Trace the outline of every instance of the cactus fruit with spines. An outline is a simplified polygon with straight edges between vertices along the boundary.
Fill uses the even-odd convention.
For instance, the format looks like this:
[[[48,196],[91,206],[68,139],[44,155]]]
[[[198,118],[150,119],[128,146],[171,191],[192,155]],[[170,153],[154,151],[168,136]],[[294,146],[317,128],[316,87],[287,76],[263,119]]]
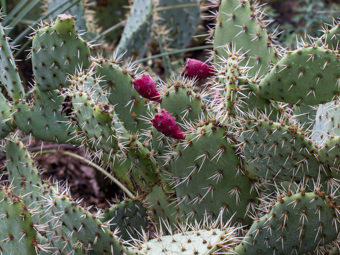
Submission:
[[[3,36],[0,52],[3,71],[0,78],[2,87],[0,97],[0,137],[7,139],[6,156],[7,186],[1,185],[0,211],[11,210],[11,217],[0,217],[1,222],[12,234],[0,239],[0,248],[13,254],[13,245],[32,254],[147,254],[265,254],[328,254],[339,248],[340,190],[338,98],[339,94],[339,55],[338,22],[326,28],[323,36],[301,44],[295,49],[287,50],[275,44],[275,36],[267,33],[260,7],[249,0],[220,0],[216,29],[211,33],[214,47],[211,58],[207,63],[189,59],[183,71],[165,82],[136,68],[133,62],[127,65],[121,62],[119,56],[108,59],[99,56],[91,57],[91,48],[77,31],[74,18],[69,15],[59,15],[55,22],[37,29],[33,36],[32,61],[34,77],[33,88],[25,94],[7,38]],[[29,134],[42,140],[85,147],[93,159],[100,163],[125,190],[130,199],[112,205],[107,211],[91,211],[73,200],[65,185],[41,180],[39,172],[27,150],[20,140],[23,134]],[[156,5],[153,1],[139,0],[134,2],[118,49],[120,53],[127,51],[127,56],[142,54],[150,38],[150,24],[157,21],[154,14],[160,12],[176,13],[176,8]],[[192,23],[178,29],[178,37],[188,26]],[[173,28],[181,25],[169,19]],[[156,226],[156,235],[147,233]],[[12,217],[19,223],[14,227]]]
[[[75,5],[71,7],[67,13],[75,17],[76,23],[75,23],[77,30],[83,32],[83,33],[88,31],[87,26],[87,22],[85,12],[86,10],[85,5],[87,4],[87,0],[81,0]],[[53,10],[59,5],[63,4],[65,5],[69,2],[66,0],[61,0],[63,1],[57,0],[43,0],[45,1],[45,5],[46,11],[44,11],[49,13],[50,14],[50,18],[52,18],[58,14],[58,11],[55,12],[50,13],[52,11]],[[87,36],[86,33],[85,36]]]

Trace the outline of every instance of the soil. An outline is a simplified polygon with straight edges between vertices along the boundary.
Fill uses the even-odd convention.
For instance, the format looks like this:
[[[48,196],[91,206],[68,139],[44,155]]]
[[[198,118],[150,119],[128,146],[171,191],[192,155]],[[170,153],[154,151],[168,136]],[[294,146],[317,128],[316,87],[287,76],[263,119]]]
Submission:
[[[85,158],[88,158],[84,148],[78,148],[71,145],[61,145],[43,142],[37,139],[31,139],[31,142],[25,142],[28,149],[34,157],[35,164],[38,166],[42,179],[48,179],[51,181],[57,181],[66,184],[69,188],[72,197],[76,200],[80,200],[82,205],[87,207],[92,206],[93,209],[97,208],[104,209],[114,202],[116,202],[123,199],[124,195],[120,189],[103,175],[85,162],[70,156],[66,156],[61,153],[63,151],[68,151],[79,155]],[[6,157],[4,152],[0,152],[0,168],[4,170]],[[45,151],[47,150],[56,150],[56,152],[40,154],[39,151]],[[1,180],[6,182],[7,176],[3,175]]]

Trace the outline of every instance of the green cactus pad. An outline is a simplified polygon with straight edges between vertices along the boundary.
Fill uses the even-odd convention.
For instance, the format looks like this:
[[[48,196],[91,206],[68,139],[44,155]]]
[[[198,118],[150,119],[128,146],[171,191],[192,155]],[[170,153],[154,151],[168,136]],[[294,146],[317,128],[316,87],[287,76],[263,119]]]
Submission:
[[[6,166],[8,171],[10,181],[13,186],[13,192],[19,196],[23,196],[23,200],[27,205],[31,205],[34,201],[36,202],[41,200],[40,196],[41,194],[40,186],[42,185],[41,180],[36,167],[33,163],[33,161],[30,155],[22,143],[17,140],[13,139],[7,142],[6,147],[6,152],[7,162]],[[32,207],[34,208],[34,204]]]
[[[326,174],[320,171],[320,163],[316,157],[316,149],[304,135],[304,132],[295,126],[289,126],[284,123],[276,123],[272,121],[260,120],[248,120],[243,122],[243,127],[240,135],[243,146],[243,155],[245,159],[245,168],[249,173],[253,177],[263,178],[267,180],[288,181],[294,180],[298,181],[302,181],[306,179],[311,178],[316,181],[320,176]]]
[[[231,53],[227,59],[215,64],[216,73],[213,90],[214,96],[214,103],[216,106],[212,108],[217,110],[217,112],[221,111],[224,118],[229,117],[234,117],[242,111],[241,108],[244,103],[244,99],[246,98],[245,92],[244,94],[245,87],[241,81],[244,76],[244,71],[239,64],[244,60],[244,56],[240,56],[236,53]]]
[[[207,105],[202,101],[202,97],[199,93],[195,93],[193,86],[190,81],[183,81],[182,79],[178,79],[171,82],[163,92],[161,104],[161,108],[166,109],[171,115],[175,117],[177,122],[181,124],[192,121],[193,122],[199,120],[207,115]]]
[[[311,132],[311,130],[313,126],[316,119],[317,111],[316,107],[308,105],[304,105],[300,106],[294,105],[292,109],[293,110],[293,114],[291,122],[293,124],[297,124],[303,128],[306,132]]]
[[[261,97],[291,104],[306,105],[315,105],[327,102],[339,95],[340,75],[340,62],[336,53],[324,48],[314,47],[308,47],[306,48],[300,48],[288,54],[277,63],[270,73],[266,75],[259,85],[257,93]]]
[[[175,226],[178,221],[178,212],[176,207],[175,204],[171,203],[171,196],[165,192],[163,188],[161,186],[157,185],[153,187],[153,188],[146,198],[146,200],[148,204],[148,208],[151,213],[151,217],[152,217],[154,223],[158,226],[163,225],[166,221],[171,226]]]
[[[0,191],[0,213],[2,216],[0,220],[0,236],[1,242],[0,247],[1,253],[6,254],[17,254],[18,250],[23,255],[31,255],[36,254],[36,248],[37,250],[39,245],[38,243],[36,230],[34,228],[34,224],[32,221],[30,213],[22,202],[20,197],[16,196],[9,188],[2,187]]]
[[[58,216],[56,228],[61,224],[64,235],[74,238],[80,242],[87,252],[86,254],[129,254],[128,252],[120,242],[113,232],[109,231],[109,225],[103,223],[97,219],[97,217],[78,205],[73,201],[69,199],[68,195],[63,194],[56,190],[54,196],[46,199],[47,204],[45,213]]]
[[[12,120],[12,108],[9,102],[8,101],[0,91],[0,139],[5,138],[8,134],[10,132],[14,129],[14,126]]]
[[[63,14],[58,16],[56,23],[51,26],[44,26],[37,31],[33,37],[32,56],[33,71],[36,84],[42,91],[58,89],[69,86],[70,82],[66,79],[68,74],[73,74],[76,70],[76,69],[89,67],[90,63],[89,59],[90,55],[89,49],[87,43],[80,38],[75,29],[75,22],[73,17],[69,15]]]
[[[324,45],[328,47],[329,49],[334,50],[338,50],[340,46],[340,22],[338,21],[339,22],[335,22],[332,27],[329,28],[328,25],[324,30],[324,35],[317,41],[317,45],[320,46]]]
[[[340,138],[338,135],[337,137],[333,137],[329,138],[323,146],[318,152],[319,157],[321,162],[325,162],[328,166],[332,168],[333,170],[332,172],[334,177],[340,177],[340,167],[339,169],[340,163]]]
[[[178,206],[181,214],[190,219],[199,220],[207,214],[213,218],[217,217],[222,210],[223,212],[223,220],[229,219],[233,215],[232,222],[240,222],[244,224],[250,223],[249,214],[256,203],[256,194],[252,188],[252,181],[242,174],[240,167],[241,162],[236,153],[233,145],[234,141],[227,129],[217,123],[207,124],[194,129],[184,140],[169,153],[169,164],[166,168],[170,172],[172,181],[176,191],[176,203]]]
[[[270,63],[276,62],[275,51],[268,35],[261,20],[256,17],[258,12],[257,7],[249,1],[233,0],[224,0],[220,3],[219,12],[217,16],[217,22],[214,37],[214,49],[218,57],[228,59],[228,53],[226,49],[233,49],[245,55],[245,59],[241,63],[242,66],[254,67],[249,70],[249,76],[252,78],[256,76],[260,77],[268,72],[269,70]],[[217,58],[216,62],[220,62]]]
[[[129,17],[127,21],[121,38],[116,50],[118,54],[124,54],[124,57],[128,57],[135,54],[135,55],[142,56],[144,55],[149,42],[151,38],[151,24],[152,20],[153,4],[151,0],[135,0],[130,10]]]
[[[325,196],[323,192],[317,194],[313,192],[307,193],[302,192],[297,194],[286,196],[280,196],[279,200],[275,203],[268,213],[254,222],[241,244],[235,248],[236,255],[271,254],[305,254],[309,253],[314,254],[319,246],[325,245],[331,242],[337,238],[338,232],[335,226],[337,219],[335,202]]]
[[[163,27],[168,30],[167,35],[169,38],[169,47],[171,48],[182,49],[186,48],[195,34],[197,29],[201,22],[199,0],[174,0],[170,1],[166,0],[158,0],[157,3],[157,10],[156,10],[158,18],[158,25]]]
[[[76,252],[76,254],[84,254],[74,238],[67,237],[62,231],[60,227],[56,227],[58,223],[58,217],[50,213],[45,213],[46,202],[43,197],[53,196],[55,188],[49,183],[43,184],[38,173],[37,167],[34,164],[30,155],[27,151],[23,144],[19,142],[16,138],[13,138],[7,142],[6,151],[7,162],[6,166],[9,174],[9,180],[13,186],[13,192],[17,195],[22,197],[23,201],[28,208],[36,213],[32,217],[32,221],[36,224],[44,225],[46,232],[41,233],[41,242],[43,246],[49,248],[40,254],[43,254],[41,255],[54,253],[57,254],[66,254],[69,252]]]
[[[148,128],[148,123],[139,119],[147,116],[149,107],[145,101],[138,93],[134,88],[132,84],[132,78],[126,69],[122,69],[116,64],[113,61],[101,59],[103,60],[98,60],[98,64],[95,69],[96,73],[102,77],[103,81],[101,85],[109,91],[108,99],[111,104],[115,106],[115,110],[120,120],[124,123],[124,127],[131,133],[135,133],[139,130]]]
[[[148,218],[147,211],[139,200],[128,200],[112,205],[109,209],[108,207],[100,218],[101,222],[110,222],[110,228],[113,232],[117,228],[119,231],[118,236],[124,240],[138,239],[143,230],[146,230],[148,223]]]
[[[74,5],[68,10],[67,14],[69,14],[75,17],[76,22],[75,24],[78,31],[85,32],[87,31],[86,17],[85,14],[85,7],[84,5],[86,1],[83,1],[83,0]],[[62,4],[66,5],[70,2],[67,0],[44,0],[46,3],[47,10],[45,11],[49,12],[54,9],[58,6]],[[58,15],[58,11],[50,13],[49,19],[54,17]]]
[[[219,228],[215,226],[209,227],[200,226],[192,227],[181,227],[179,233],[175,233],[170,235],[159,235],[157,238],[146,241],[136,248],[136,254],[153,255],[189,255],[226,254],[237,241],[235,234],[235,229],[228,227],[223,227]]]
[[[103,122],[96,112],[96,106],[102,103],[107,103],[99,101],[104,99],[104,97],[96,98],[90,88],[82,87],[82,80],[78,80],[78,86],[71,87],[69,93],[72,97],[73,115],[79,128],[78,133],[79,138],[83,143],[91,146],[96,151],[101,150],[101,154],[105,153],[114,157],[120,149],[118,142],[118,138],[120,131],[121,125],[116,115],[108,116],[108,121]],[[87,82],[93,86],[99,85],[92,77],[87,77]]]
[[[62,113],[62,107],[65,97],[60,94],[58,90],[47,91],[45,92],[41,91],[36,87],[33,93],[33,99],[30,105],[24,102],[16,102],[14,106],[15,112],[13,118],[19,129],[36,137],[45,141],[48,141],[60,143],[77,143],[74,139],[74,128],[68,125],[68,119],[65,113]]]
[[[0,79],[1,84],[6,88],[8,94],[15,100],[19,99],[24,97],[25,93],[19,73],[9,44],[4,29],[0,23],[0,66],[1,70]]]

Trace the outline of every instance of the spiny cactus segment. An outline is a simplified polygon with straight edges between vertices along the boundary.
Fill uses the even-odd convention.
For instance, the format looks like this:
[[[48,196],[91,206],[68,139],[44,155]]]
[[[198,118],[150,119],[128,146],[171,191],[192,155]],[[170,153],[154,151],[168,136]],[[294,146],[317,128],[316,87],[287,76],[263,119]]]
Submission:
[[[64,14],[58,16],[55,24],[44,26],[37,30],[33,36],[32,55],[33,72],[36,85],[43,91],[58,89],[69,86],[70,83],[67,79],[69,74],[73,74],[79,67],[86,68],[90,66],[90,53],[88,44],[80,38],[75,28],[75,21],[73,16]]]
[[[264,78],[260,83],[258,89],[258,95],[264,98],[277,100],[292,104],[305,105],[316,105],[330,101],[339,95],[340,73],[340,64],[339,57],[336,52],[320,47],[307,47],[305,48],[300,48],[284,56]]]
[[[0,138],[5,138],[14,128],[12,120],[12,108],[8,101],[2,93],[0,91],[0,134]]]
[[[15,60],[12,53],[12,48],[9,43],[4,29],[2,25],[0,25],[0,64],[1,70],[6,70],[5,72],[1,72],[0,77],[1,86],[5,86],[7,92],[13,99],[17,100],[24,97],[25,91],[20,77],[19,72],[16,66]]]
[[[267,33],[263,12],[257,4],[247,0],[220,0],[216,28],[211,31],[213,46],[212,58],[204,62],[189,58],[181,72],[164,82],[136,68],[135,63],[123,64],[115,53],[111,59],[95,56],[89,45],[77,31],[75,18],[67,14],[59,15],[54,23],[42,26],[33,33],[32,43],[33,88],[25,94],[8,39],[1,28],[0,62],[1,67],[0,122],[0,137],[8,140],[1,152],[6,152],[6,179],[0,186],[0,254],[47,254],[198,254],[335,254],[339,246],[340,149],[339,132],[339,25],[336,20],[332,26],[325,26],[323,36],[299,44],[296,49],[287,50],[276,44],[275,36]],[[121,186],[130,198],[112,205],[105,211],[85,208],[72,199],[65,185],[42,180],[30,154],[20,140],[24,133],[46,141],[84,146]],[[196,1],[161,1],[135,0],[117,49],[118,54],[126,52],[125,56],[144,55],[154,26],[163,30],[165,25],[175,41],[164,46],[185,48],[198,21],[193,19],[199,8]],[[184,20],[172,18],[177,12]],[[97,1],[98,5],[112,2]],[[109,10],[117,10],[113,4]]]
[[[176,121],[180,124],[184,124],[190,121],[194,122],[202,118],[208,114],[208,107],[207,103],[202,100],[206,97],[204,92],[201,93],[196,89],[194,80],[183,79],[183,77],[175,78],[163,87],[162,95],[161,108],[166,109],[169,113],[175,117]]]
[[[286,196],[280,196],[279,198],[263,217],[256,219],[241,244],[235,248],[236,254],[252,254],[297,253],[301,254],[306,252],[315,251],[319,251],[323,245],[330,243],[336,239],[338,235],[337,224],[337,215],[339,212],[332,198],[327,197],[323,192],[302,192],[295,194],[289,194]]]

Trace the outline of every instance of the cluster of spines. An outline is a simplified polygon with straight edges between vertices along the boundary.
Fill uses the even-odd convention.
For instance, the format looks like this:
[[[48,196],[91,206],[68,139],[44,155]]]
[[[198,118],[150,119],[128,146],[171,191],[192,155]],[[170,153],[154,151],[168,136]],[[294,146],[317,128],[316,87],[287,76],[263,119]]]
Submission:
[[[337,240],[338,236],[338,221],[339,209],[332,196],[326,195],[324,191],[316,190],[313,192],[306,192],[303,188],[295,194],[289,191],[284,194],[280,194],[277,200],[272,200],[268,209],[267,213],[260,218],[256,218],[241,244],[234,248],[236,254],[258,254],[258,252],[265,254],[297,253],[320,252],[323,246],[331,243]]]

